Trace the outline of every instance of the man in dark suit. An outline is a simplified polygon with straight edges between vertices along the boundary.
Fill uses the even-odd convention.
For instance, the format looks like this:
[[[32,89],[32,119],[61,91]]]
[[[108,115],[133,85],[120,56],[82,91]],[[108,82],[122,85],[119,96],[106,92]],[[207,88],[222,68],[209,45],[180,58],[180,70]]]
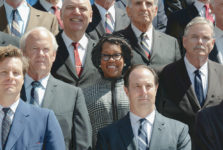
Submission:
[[[64,25],[64,31],[59,33],[56,37],[59,46],[54,64],[53,64],[51,72],[53,76],[59,79],[76,86],[81,87],[87,86],[98,79],[100,75],[97,70],[94,66],[91,60],[91,52],[95,44],[95,42],[88,37],[85,33],[87,27],[89,23],[92,19],[92,11],[91,6],[89,0],[77,1],[79,0],[64,0],[61,12],[61,17],[63,21]]]
[[[92,6],[93,14],[92,18],[92,22],[90,23],[89,24],[87,29],[86,32],[91,38],[95,40],[99,40],[105,33],[110,33],[110,34],[115,31],[121,30],[125,28],[129,25],[130,22],[125,10],[117,7],[113,4],[115,4],[115,0],[108,1],[106,0],[95,0],[95,2]],[[109,16],[109,19],[107,17],[105,16]],[[111,20],[110,22],[109,20],[110,18]]]
[[[98,139],[96,147],[97,150],[125,150],[123,149],[139,150],[137,149],[144,150],[148,149],[155,150],[161,149],[184,150],[191,150],[191,144],[190,137],[188,133],[188,126],[178,121],[167,118],[158,113],[155,108],[155,101],[156,93],[158,86],[158,78],[156,74],[150,67],[143,65],[136,65],[129,69],[126,73],[124,77],[124,89],[129,99],[130,105],[130,112],[122,119],[100,130],[98,134]]]
[[[42,26],[46,28],[50,31],[55,35],[58,33],[58,25],[57,20],[55,16],[51,14],[37,10],[29,5],[25,0],[5,0],[3,5],[0,9],[1,18],[0,23],[0,31],[10,34],[20,37],[26,32],[33,28],[38,26]],[[16,31],[20,33],[13,33],[15,32],[12,28],[12,26],[13,22],[17,22]],[[13,21],[13,10],[16,10],[15,15],[16,21]]]
[[[15,46],[18,47],[19,47],[19,38],[11,36],[8,34],[1,32],[0,33],[0,46],[6,46],[10,44]]]
[[[21,92],[21,98],[28,103],[29,103],[46,108],[52,109],[54,112],[59,122],[62,129],[67,150],[76,150],[90,149],[91,145],[91,136],[92,138],[90,121],[87,110],[84,97],[82,93],[81,89],[63,82],[54,78],[54,77],[50,75],[51,66],[56,56],[57,44],[54,35],[45,28],[41,27],[38,27],[31,30],[24,35],[21,40],[21,49],[23,50],[24,54],[29,60],[29,68],[27,73],[25,77],[24,84],[23,88]]]
[[[168,18],[169,18],[170,15],[175,12],[182,9],[186,8],[192,4],[195,0],[164,0],[164,4],[165,12]]]
[[[222,150],[223,148],[222,137],[223,139],[223,130],[222,128],[223,124],[223,120],[221,116],[223,115],[223,102],[221,102],[221,104],[216,106],[205,109],[199,112],[197,115],[195,126],[196,142],[196,149],[199,150]]]
[[[132,47],[135,52],[133,55],[133,64],[144,64],[149,65],[157,71],[161,71],[162,67],[177,60],[181,58],[181,56],[177,40],[176,39],[165,34],[157,31],[153,29],[152,22],[153,18],[157,15],[157,4],[158,0],[143,0],[138,4],[138,0],[129,0],[128,6],[126,8],[127,13],[131,20],[131,24],[127,28],[116,33],[126,39]],[[147,2],[149,4],[147,7]]]
[[[184,34],[184,30],[187,24],[194,18],[198,16],[206,17],[205,14],[205,4],[209,4],[209,0],[195,0],[192,4],[187,7],[183,9],[173,13],[169,16],[167,24],[166,32],[167,34],[172,36],[178,39],[179,44],[181,49],[183,48],[182,42],[182,38]],[[182,52],[185,53],[185,51]]]
[[[23,56],[21,50],[15,47],[10,45],[11,46],[1,47],[0,50],[0,93],[1,97],[0,101],[1,109],[0,107],[1,120],[1,144],[0,149],[5,150],[31,149],[42,150],[43,148],[53,150],[65,150],[65,145],[62,132],[58,122],[54,114],[51,110],[35,107],[25,103],[20,99],[20,91],[22,87],[24,80],[24,76],[28,68],[28,64],[27,60]]]
[[[189,125],[191,138],[193,142],[194,136],[194,129],[195,116],[197,112],[205,108],[219,104],[223,99],[223,95],[222,91],[223,85],[223,66],[212,61],[207,59],[209,54],[213,48],[215,41],[213,37],[213,24],[209,21],[202,17],[196,17],[186,26],[185,33],[183,39],[183,44],[186,51],[185,57],[178,61],[169,65],[164,68],[160,75],[160,85],[158,90],[157,101],[157,108],[160,113],[166,116],[183,122]]]

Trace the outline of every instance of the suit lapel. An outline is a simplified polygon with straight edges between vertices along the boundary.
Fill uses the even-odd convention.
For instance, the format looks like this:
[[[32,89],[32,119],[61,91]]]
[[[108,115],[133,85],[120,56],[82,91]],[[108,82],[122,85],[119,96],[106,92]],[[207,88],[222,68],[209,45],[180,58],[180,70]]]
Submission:
[[[8,23],[6,15],[6,13],[4,5],[1,7],[0,8],[0,13],[1,17],[0,26],[0,31],[10,34],[11,33]]]
[[[19,104],[16,110],[13,121],[8,138],[5,149],[11,150],[14,145],[19,138],[23,131],[26,126],[28,117],[29,117],[29,109],[26,104],[22,101],[20,100]]]
[[[57,37],[57,41],[59,46],[57,53],[57,56],[55,56],[60,58],[58,60],[62,61],[59,63],[62,64],[58,69],[57,71],[60,75],[60,73],[65,71],[64,67],[66,68],[68,72],[67,73],[71,75],[74,79],[75,80],[79,78],[77,75],[75,67],[73,63],[72,62],[70,57],[66,46],[62,37],[62,33],[61,31]],[[64,61],[64,66],[63,64]]]
[[[179,103],[182,109],[187,109],[189,108],[185,108],[186,103],[188,103],[188,100],[191,106],[191,109],[195,112],[201,108],[198,100],[197,99],[194,89],[192,85],[188,74],[186,68],[183,57],[179,62],[178,67],[177,65],[177,70],[179,70],[179,75],[177,75],[178,80],[176,79],[182,89],[178,89],[181,91],[185,92],[185,94],[184,96]],[[189,110],[185,110],[183,111],[187,111]]]
[[[92,23],[96,25],[95,30],[96,28],[97,34],[98,32],[101,37],[105,32],[105,30],[104,23],[102,21],[100,13],[96,5],[92,5],[93,13],[93,17],[94,19]]]
[[[121,121],[119,125],[119,132],[121,136],[121,138],[123,141],[125,146],[123,146],[127,148],[127,150],[133,150],[137,149],[136,146],[137,148],[136,139],[135,140],[134,135],[132,129],[130,120],[129,116],[129,112]]]
[[[163,135],[163,134],[165,130],[165,123],[162,118],[160,114],[156,111],[155,116],[154,124],[152,129],[152,133],[150,143],[149,149],[152,150],[154,150],[158,148],[159,146],[159,142],[157,141],[160,141],[160,136]]]
[[[153,29],[153,33],[152,44],[151,49],[152,47],[151,59],[150,57],[151,61],[156,55],[160,55],[160,52],[159,52],[161,48],[160,47],[161,43],[160,45],[160,33],[158,32]]]
[[[43,100],[42,107],[46,108],[50,108],[50,104],[53,103],[55,90],[57,86],[56,82],[52,76],[50,75],[47,85],[44,96]]]
[[[118,31],[122,29],[123,25],[122,18],[125,14],[124,13],[121,9],[115,7],[115,19],[116,17],[115,22],[114,31]]]

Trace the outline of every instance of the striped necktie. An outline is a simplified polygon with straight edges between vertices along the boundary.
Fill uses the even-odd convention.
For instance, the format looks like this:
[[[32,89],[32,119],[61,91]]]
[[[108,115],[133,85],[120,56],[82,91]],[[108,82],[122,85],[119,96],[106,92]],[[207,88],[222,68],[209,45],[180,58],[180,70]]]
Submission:
[[[110,13],[108,11],[105,15],[105,27],[106,33],[107,33],[111,34],[114,30],[114,21]]]
[[[80,77],[82,70],[82,64],[79,56],[78,49],[79,43],[72,43],[72,44],[74,48],[74,53],[75,63],[76,67],[75,65],[77,75]]]
[[[11,35],[19,37],[21,37],[21,35],[20,28],[18,23],[19,17],[18,10],[16,9],[14,10],[12,10],[12,18],[13,16],[11,27]]]
[[[141,45],[148,59],[150,59],[151,55],[151,53],[149,49],[149,46],[146,40],[147,39],[147,35],[144,33],[142,33],[140,37],[141,37]]]
[[[148,149],[148,144],[147,133],[145,127],[146,120],[147,119],[143,118],[139,120],[140,124],[138,131],[138,144],[139,150],[148,150],[149,148]]]
[[[204,103],[204,96],[202,82],[201,75],[199,74],[201,74],[200,70],[196,70],[195,72],[194,70],[195,75],[194,80],[195,92],[199,102],[202,107]]]
[[[5,144],[6,144],[10,129],[12,121],[11,123],[11,120],[9,114],[11,110],[9,109],[11,108],[2,108],[3,113],[4,111],[4,116],[2,122],[2,149],[4,150],[5,148]]]

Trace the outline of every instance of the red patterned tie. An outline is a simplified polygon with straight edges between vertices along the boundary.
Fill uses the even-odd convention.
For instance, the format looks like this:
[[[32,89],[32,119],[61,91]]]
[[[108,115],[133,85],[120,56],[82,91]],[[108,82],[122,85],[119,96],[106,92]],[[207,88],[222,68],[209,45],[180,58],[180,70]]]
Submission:
[[[107,33],[111,34],[114,30],[114,21],[110,13],[106,13],[105,18],[106,19],[105,22],[105,27],[106,33]]]
[[[74,48],[74,54],[76,71],[77,75],[80,77],[82,70],[82,64],[79,56],[78,49],[79,43],[72,43],[72,44]]]
[[[60,9],[56,6],[52,6],[52,8],[54,11],[55,16],[56,16],[61,29],[63,29],[64,28],[63,23],[60,17]]]
[[[211,13],[210,14],[210,9],[209,4],[206,4],[204,5],[205,9],[205,15],[206,19],[212,22],[213,23],[214,23],[214,19]]]

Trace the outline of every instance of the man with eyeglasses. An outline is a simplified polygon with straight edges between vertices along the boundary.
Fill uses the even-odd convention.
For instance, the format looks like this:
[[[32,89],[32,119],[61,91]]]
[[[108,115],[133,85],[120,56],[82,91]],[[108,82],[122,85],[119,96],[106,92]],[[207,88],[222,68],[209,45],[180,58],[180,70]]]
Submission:
[[[212,50],[215,42],[213,28],[213,23],[203,17],[196,17],[186,26],[183,38],[183,45],[186,50],[185,57],[178,61],[174,63],[170,64],[164,68],[160,75],[160,85],[158,90],[157,101],[157,108],[160,113],[166,116],[183,122],[189,125],[189,131],[193,143],[196,138],[194,136],[194,129],[195,117],[198,112],[205,108],[217,105],[223,100],[223,91],[222,93],[223,85],[223,66],[212,61],[208,59],[209,54]]]

